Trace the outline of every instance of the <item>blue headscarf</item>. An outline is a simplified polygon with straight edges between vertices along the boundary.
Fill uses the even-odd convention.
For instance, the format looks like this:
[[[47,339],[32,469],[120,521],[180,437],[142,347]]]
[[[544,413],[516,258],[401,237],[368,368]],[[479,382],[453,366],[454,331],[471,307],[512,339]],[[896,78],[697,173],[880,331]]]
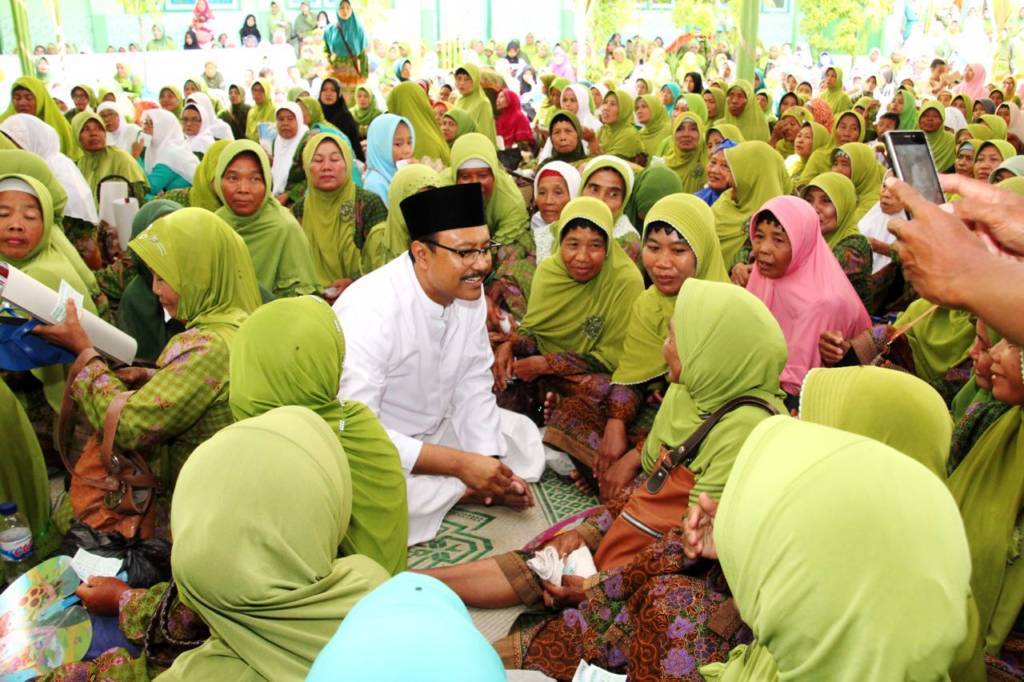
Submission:
[[[410,59],[400,59],[395,65],[393,70],[395,78],[398,82],[404,82],[408,80],[401,75],[401,72],[405,64],[411,64]]]
[[[723,192],[715,190],[706,186],[693,194],[706,203],[711,206],[716,202]],[[726,139],[718,145],[712,150],[712,154],[716,153],[723,150],[732,148],[738,145],[732,140]]]
[[[382,114],[373,120],[367,131],[367,172],[364,178],[364,188],[380,196],[387,206],[388,199],[388,189],[392,178],[397,170],[392,151],[394,136],[399,124],[404,122],[410,131],[413,145],[415,146],[415,129],[407,118],[391,114]]]
[[[362,25],[353,11],[348,20],[343,20],[338,12],[337,22],[329,26],[324,37],[331,52],[340,57],[358,56],[366,51],[367,43],[366,35]],[[342,0],[343,3],[349,0]]]
[[[456,594],[441,582],[426,575],[404,572],[390,579],[361,600],[352,608],[310,669],[306,682],[334,682],[338,680],[373,680],[377,682],[446,682],[450,680],[471,680],[475,682],[505,682],[507,674],[495,650],[474,626],[466,608]]]
[[[680,86],[674,82],[668,82],[663,85],[661,89],[669,89],[673,96],[671,103],[664,105],[671,119],[675,104],[681,95],[682,93]]]

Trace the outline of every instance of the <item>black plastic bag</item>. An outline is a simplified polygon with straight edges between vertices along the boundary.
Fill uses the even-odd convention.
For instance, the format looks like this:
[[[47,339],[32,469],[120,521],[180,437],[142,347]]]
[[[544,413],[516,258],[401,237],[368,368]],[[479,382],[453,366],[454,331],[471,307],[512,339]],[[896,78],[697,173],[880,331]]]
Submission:
[[[79,548],[103,557],[115,557],[123,560],[122,570],[127,573],[127,583],[134,588],[149,587],[157,583],[170,580],[171,574],[170,558],[172,546],[167,541],[154,538],[146,540],[128,540],[118,533],[106,533],[97,531],[76,521],[71,526],[60,547],[58,553],[73,557]]]

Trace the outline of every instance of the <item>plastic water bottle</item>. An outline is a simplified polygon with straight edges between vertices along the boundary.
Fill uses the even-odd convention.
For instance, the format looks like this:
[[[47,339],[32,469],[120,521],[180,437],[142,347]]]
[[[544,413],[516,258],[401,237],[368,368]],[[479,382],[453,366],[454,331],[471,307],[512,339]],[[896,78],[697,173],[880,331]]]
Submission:
[[[18,510],[17,504],[13,502],[2,502],[0,506],[0,556],[3,562],[7,583],[12,582],[29,568],[29,562],[33,549],[32,532],[25,518]]]

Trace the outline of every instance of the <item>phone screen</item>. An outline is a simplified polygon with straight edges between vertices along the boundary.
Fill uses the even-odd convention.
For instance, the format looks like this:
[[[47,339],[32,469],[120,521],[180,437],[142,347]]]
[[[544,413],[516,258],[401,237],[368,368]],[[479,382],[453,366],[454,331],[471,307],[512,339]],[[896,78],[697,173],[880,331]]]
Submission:
[[[894,171],[900,179],[909,184],[930,201],[937,204],[945,203],[945,198],[940,185],[937,171],[924,133],[920,131],[892,131],[885,134],[885,142]]]

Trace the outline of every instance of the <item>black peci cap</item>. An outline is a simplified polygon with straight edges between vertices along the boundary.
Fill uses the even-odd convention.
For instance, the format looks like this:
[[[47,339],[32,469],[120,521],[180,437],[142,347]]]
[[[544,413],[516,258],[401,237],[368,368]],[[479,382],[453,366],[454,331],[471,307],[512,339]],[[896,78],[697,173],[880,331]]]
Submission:
[[[471,227],[486,226],[482,189],[480,183],[468,183],[435,188],[414,194],[402,201],[400,207],[406,222],[411,241],[416,241],[428,235],[441,231]]]

